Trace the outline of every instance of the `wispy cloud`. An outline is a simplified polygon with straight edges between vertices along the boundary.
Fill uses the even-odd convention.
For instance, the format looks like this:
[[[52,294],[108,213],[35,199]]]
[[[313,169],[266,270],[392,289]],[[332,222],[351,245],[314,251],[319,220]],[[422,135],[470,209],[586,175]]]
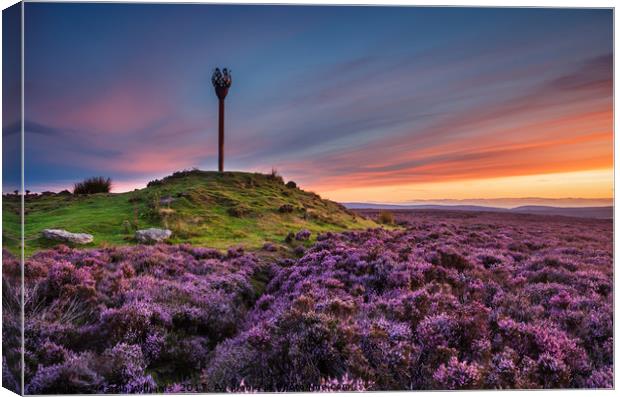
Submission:
[[[189,166],[215,167],[216,127],[216,102],[208,79],[212,66],[233,66],[234,82],[227,103],[226,165],[247,170],[269,170],[272,166],[310,188],[320,191],[417,183],[446,182],[609,168],[612,164],[612,76],[611,13],[601,10],[517,10],[395,9],[269,7],[149,6],[130,8],[101,5],[94,6],[29,4],[30,11],[26,97],[28,179],[39,184],[106,172],[127,187],[131,181],[164,175]],[[95,20],[91,26],[65,24],[79,13],[80,21]],[[15,134],[17,126],[7,125],[4,133]],[[41,30],[38,26],[70,26]],[[167,34],[155,28],[163,24]]]

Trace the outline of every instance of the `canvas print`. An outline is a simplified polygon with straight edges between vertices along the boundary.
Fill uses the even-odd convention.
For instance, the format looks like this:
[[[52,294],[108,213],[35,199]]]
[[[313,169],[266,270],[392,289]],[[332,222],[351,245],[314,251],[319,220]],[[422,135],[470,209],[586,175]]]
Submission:
[[[613,9],[332,6],[24,2],[3,10],[2,386],[19,394],[87,394],[552,389],[613,389]]]

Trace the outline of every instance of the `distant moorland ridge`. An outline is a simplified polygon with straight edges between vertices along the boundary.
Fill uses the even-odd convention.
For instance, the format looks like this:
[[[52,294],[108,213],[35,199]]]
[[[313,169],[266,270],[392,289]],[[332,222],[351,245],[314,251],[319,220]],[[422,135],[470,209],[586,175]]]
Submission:
[[[613,218],[613,206],[572,207],[561,207],[537,205],[528,205],[511,208],[504,208],[488,206],[474,205],[436,205],[432,204],[424,205],[398,205],[386,204],[364,203],[343,203],[344,206],[350,209],[361,210],[359,209],[402,211],[425,210],[469,211],[492,212],[527,214],[550,215],[557,215],[584,218],[607,219]]]

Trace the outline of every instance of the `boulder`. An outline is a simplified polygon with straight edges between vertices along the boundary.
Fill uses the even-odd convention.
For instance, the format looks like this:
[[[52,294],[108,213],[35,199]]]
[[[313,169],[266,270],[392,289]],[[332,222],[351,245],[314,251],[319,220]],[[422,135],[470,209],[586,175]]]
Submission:
[[[151,228],[136,231],[135,236],[136,240],[141,243],[154,243],[161,242],[167,239],[172,235],[172,231],[167,229]]]
[[[93,242],[93,236],[89,234],[83,233],[72,233],[62,229],[44,229],[42,232],[43,237],[47,239],[56,241],[73,243],[76,244],[87,244]]]
[[[169,196],[165,196],[160,199],[160,205],[168,205],[172,204],[175,200],[173,197]]]

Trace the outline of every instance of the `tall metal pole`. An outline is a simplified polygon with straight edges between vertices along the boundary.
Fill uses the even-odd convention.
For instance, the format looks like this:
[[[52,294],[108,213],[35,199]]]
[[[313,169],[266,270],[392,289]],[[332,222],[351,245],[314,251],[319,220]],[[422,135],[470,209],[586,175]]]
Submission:
[[[212,83],[219,101],[218,139],[218,172],[224,172],[224,129],[225,99],[232,82],[232,77],[230,71],[225,67],[221,72],[219,68],[216,68],[212,77]]]
[[[219,133],[218,137],[219,137],[218,141],[219,145],[218,156],[218,171],[223,173],[224,169],[224,99],[219,99]]]

